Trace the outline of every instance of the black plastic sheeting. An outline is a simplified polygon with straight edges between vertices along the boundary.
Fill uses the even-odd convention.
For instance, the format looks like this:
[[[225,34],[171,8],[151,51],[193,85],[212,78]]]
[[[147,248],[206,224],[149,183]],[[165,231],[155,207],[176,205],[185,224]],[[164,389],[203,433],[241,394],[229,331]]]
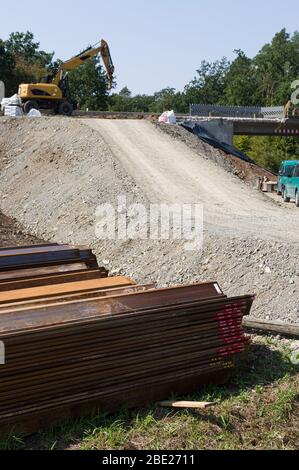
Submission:
[[[226,153],[234,156],[246,162],[255,164],[255,162],[242,152],[235,147],[226,143],[220,141],[216,139],[197,123],[192,121],[185,121],[180,125],[190,132],[194,134],[203,141],[214,147],[224,151]]]

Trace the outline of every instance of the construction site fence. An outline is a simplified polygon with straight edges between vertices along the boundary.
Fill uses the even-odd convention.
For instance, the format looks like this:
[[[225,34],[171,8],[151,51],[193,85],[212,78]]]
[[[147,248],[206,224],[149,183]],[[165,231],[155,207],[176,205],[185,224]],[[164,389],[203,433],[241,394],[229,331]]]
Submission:
[[[190,104],[190,116],[214,117],[253,118],[269,118],[267,119],[283,118],[284,114],[284,106],[268,107],[240,106],[223,106],[217,105],[195,104]]]

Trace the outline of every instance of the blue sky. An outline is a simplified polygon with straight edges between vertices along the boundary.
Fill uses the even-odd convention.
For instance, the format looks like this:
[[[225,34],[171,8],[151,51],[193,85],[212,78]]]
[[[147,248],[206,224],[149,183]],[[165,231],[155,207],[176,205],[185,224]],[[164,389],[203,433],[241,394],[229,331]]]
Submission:
[[[20,1],[16,0],[0,5],[1,29],[0,34],[2,39],[6,39],[11,31],[32,31],[45,51],[55,51],[56,57],[67,59],[87,46],[103,38],[109,42],[116,69],[118,90],[127,85],[133,93],[151,93],[170,85],[180,90],[194,77],[196,71],[202,60],[212,61],[225,56],[232,58],[234,49],[242,49],[250,56],[254,56],[266,42],[270,41],[274,34],[284,27],[292,33],[299,28],[298,19],[298,0],[252,0],[248,1],[234,0],[131,0],[85,0],[81,2],[77,0],[52,0],[47,3],[36,0]]]

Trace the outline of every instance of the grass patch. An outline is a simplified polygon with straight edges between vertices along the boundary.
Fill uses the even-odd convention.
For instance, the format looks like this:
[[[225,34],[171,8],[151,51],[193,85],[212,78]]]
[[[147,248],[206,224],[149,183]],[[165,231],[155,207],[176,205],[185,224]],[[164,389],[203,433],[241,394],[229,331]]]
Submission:
[[[299,449],[299,367],[292,365],[290,359],[292,342],[271,337],[262,337],[256,336],[248,356],[241,360],[230,383],[222,387],[209,386],[199,390],[196,394],[186,397],[176,397],[202,401],[216,401],[218,405],[206,411],[190,410],[166,410],[157,406],[136,410],[123,410],[113,415],[104,414],[78,420],[25,439],[13,435],[4,442],[0,442],[0,449],[45,449],[49,450],[68,449],[79,449],[88,450],[95,449],[160,450],[164,449],[175,450],[216,449],[220,450],[235,449]]]

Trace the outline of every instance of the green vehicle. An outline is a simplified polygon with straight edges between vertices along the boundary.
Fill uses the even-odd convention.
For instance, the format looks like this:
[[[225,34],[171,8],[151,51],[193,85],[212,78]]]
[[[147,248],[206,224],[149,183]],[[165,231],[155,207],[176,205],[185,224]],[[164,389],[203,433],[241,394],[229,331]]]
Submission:
[[[299,207],[299,163],[297,160],[297,163],[293,170],[291,177],[289,177],[284,189],[283,196],[285,202],[290,202],[291,199],[294,199],[297,207]]]
[[[292,160],[288,161],[283,161],[281,164],[279,171],[279,175],[277,189],[277,194],[279,195],[283,195],[284,193],[284,189],[289,179],[292,175],[294,169],[298,162],[298,160],[290,161]]]

